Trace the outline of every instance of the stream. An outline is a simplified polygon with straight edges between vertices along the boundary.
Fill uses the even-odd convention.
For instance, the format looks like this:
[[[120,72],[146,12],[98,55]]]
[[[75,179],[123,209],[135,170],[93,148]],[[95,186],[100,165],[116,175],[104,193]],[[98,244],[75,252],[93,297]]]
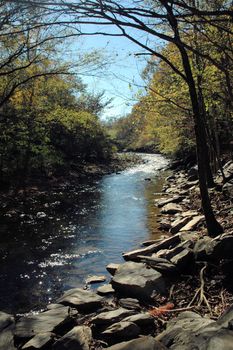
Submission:
[[[136,165],[118,174],[106,175],[99,179],[84,181],[73,190],[55,191],[47,198],[43,200],[43,214],[37,215],[39,219],[33,224],[27,221],[22,225],[0,226],[0,311],[20,314],[44,309],[48,303],[55,301],[65,290],[83,286],[88,275],[103,275],[110,279],[105,267],[109,263],[121,263],[123,260],[121,256],[123,252],[137,248],[142,241],[159,238],[158,225],[156,221],[158,210],[154,203],[155,197],[159,195],[162,187],[164,175],[159,171],[168,164],[166,159],[159,155],[143,154],[144,164]],[[46,212],[46,208],[53,208],[52,214]]]

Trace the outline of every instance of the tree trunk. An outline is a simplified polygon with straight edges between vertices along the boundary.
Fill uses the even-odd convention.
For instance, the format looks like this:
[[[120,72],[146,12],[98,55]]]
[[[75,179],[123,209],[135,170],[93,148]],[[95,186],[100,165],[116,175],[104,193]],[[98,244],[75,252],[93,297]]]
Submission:
[[[193,115],[195,127],[196,145],[197,157],[199,180],[200,191],[201,197],[202,207],[206,221],[207,229],[209,236],[213,237],[223,232],[223,228],[217,221],[214,214],[209,196],[207,184],[207,179],[206,168],[205,164],[207,157],[206,153],[207,151],[206,134],[204,121],[202,116],[200,107],[198,103],[198,98],[195,84],[188,55],[181,42],[181,45],[177,45],[181,54],[184,70],[187,78],[187,82],[192,105]]]

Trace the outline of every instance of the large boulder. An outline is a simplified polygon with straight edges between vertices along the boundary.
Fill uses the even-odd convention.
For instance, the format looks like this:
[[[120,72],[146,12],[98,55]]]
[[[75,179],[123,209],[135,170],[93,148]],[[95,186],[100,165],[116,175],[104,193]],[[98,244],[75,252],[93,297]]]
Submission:
[[[157,271],[151,268],[148,268],[145,264],[141,263],[130,262],[126,262],[119,267],[111,282],[114,289],[118,292],[128,296],[135,297],[141,299],[149,299],[154,292],[162,294],[165,294],[166,292],[165,282],[161,274]]]

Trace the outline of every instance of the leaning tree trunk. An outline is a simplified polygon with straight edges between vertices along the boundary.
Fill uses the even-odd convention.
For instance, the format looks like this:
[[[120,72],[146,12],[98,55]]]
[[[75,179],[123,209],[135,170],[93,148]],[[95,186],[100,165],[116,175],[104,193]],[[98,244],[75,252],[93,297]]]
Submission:
[[[176,46],[178,46],[182,59],[183,67],[186,75],[192,106],[195,128],[196,144],[197,158],[200,190],[202,206],[206,222],[208,232],[209,236],[213,237],[223,232],[222,226],[218,223],[216,219],[212,208],[210,199],[208,191],[207,180],[206,167],[205,162],[207,158],[206,154],[207,150],[206,143],[206,135],[205,126],[203,118],[201,114],[201,109],[198,102],[198,98],[195,84],[188,55],[182,44]]]

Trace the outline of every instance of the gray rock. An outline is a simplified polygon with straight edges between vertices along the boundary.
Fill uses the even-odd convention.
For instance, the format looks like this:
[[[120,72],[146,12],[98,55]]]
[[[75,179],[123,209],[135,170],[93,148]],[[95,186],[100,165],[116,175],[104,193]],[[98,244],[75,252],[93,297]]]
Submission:
[[[182,212],[182,217],[191,217],[198,216],[198,212],[194,210],[190,210],[188,211]]]
[[[148,326],[150,326],[154,325],[154,318],[148,313],[140,313],[135,315],[129,316],[123,319],[122,321],[132,322],[136,324],[141,328]]]
[[[226,233],[218,236],[213,239],[209,238],[210,237],[205,237],[197,242],[195,245],[194,250],[195,255],[197,260],[206,260],[210,259],[213,260],[230,259],[232,258],[233,244],[233,235],[231,234]]]
[[[11,325],[3,329],[0,333],[0,350],[15,350],[16,348],[14,344],[14,324],[11,324]]]
[[[5,328],[14,323],[14,319],[13,316],[6,313],[0,311],[0,332]]]
[[[213,253],[214,247],[217,243],[217,242],[212,239],[208,236],[206,236],[200,239],[195,243],[194,250],[195,259],[198,260],[206,260],[210,258],[212,253]]]
[[[44,333],[37,334],[36,336],[35,336],[22,347],[23,350],[41,349],[51,344],[55,335],[55,334],[48,332]]]
[[[159,228],[160,230],[169,231],[171,227],[171,223],[170,220],[164,218],[164,220],[163,218],[160,222],[159,220]]]
[[[106,281],[106,277],[103,275],[99,276],[91,276],[87,278],[85,282],[87,283],[85,284],[90,284],[103,282]]]
[[[180,238],[179,234],[178,234],[161,241],[163,242],[156,243],[144,248],[139,249],[126,253],[123,254],[124,259],[127,260],[135,260],[140,255],[149,255],[153,253],[156,253],[162,249],[168,249],[175,246],[181,242],[181,238]]]
[[[92,318],[92,323],[96,325],[108,325],[121,321],[122,319],[135,314],[135,312],[134,311],[122,308],[117,309],[112,311],[103,312]]]
[[[15,336],[19,338],[30,338],[35,335],[41,333],[51,332],[55,332],[56,328],[57,328],[65,324],[70,320],[69,313],[69,307],[58,308],[54,309],[35,315],[20,318],[18,322],[16,323]]]
[[[111,263],[106,266],[106,270],[112,275],[114,275],[116,271],[120,265],[121,264]]]
[[[176,265],[178,269],[182,271],[183,270],[190,269],[193,265],[194,261],[193,256],[193,252],[189,249],[183,249],[181,252],[171,258],[171,262],[175,265]]]
[[[154,339],[153,337],[149,336],[144,336],[146,337],[141,337],[137,339],[132,340],[127,342],[123,342],[112,346],[105,349],[108,350],[166,350],[167,348],[162,344]]]
[[[121,298],[120,300],[119,298],[119,302],[118,300],[120,306],[124,308],[134,310],[138,310],[140,309],[140,305],[138,299],[130,298]]]
[[[199,223],[203,222],[204,220],[204,216],[200,215],[201,216],[197,216],[191,219],[185,226],[180,229],[180,232],[187,231],[191,231],[195,229]]]
[[[184,196],[174,196],[174,197],[166,199],[165,199],[158,201],[157,205],[159,206],[157,207],[162,207],[166,205],[166,204],[173,203],[180,203],[184,198]]]
[[[142,245],[146,247],[160,242],[162,241],[162,239],[159,239],[155,240],[149,240],[142,242]]]
[[[170,231],[173,234],[175,234],[179,232],[181,228],[185,226],[190,220],[189,217],[185,217],[183,218],[179,218],[172,223]]]
[[[183,210],[181,206],[177,204],[171,203],[164,205],[161,210],[161,213],[166,214],[172,214],[181,213]]]
[[[127,295],[141,299],[147,299],[151,297],[154,291],[155,292],[163,294],[167,293],[164,280],[161,274],[155,270],[150,268],[147,268],[145,264],[141,263],[130,262],[126,262],[120,266],[113,278],[111,282],[115,290],[126,295]]]
[[[233,197],[233,180],[232,180],[228,182],[223,185],[222,190],[224,194],[225,195],[232,199]]]
[[[97,293],[101,295],[106,295],[111,294],[115,292],[115,290],[113,289],[111,284],[108,284],[104,285],[100,287],[97,289]]]
[[[79,311],[84,312],[88,312],[100,308],[102,304],[103,298],[99,296],[95,293],[91,291],[85,290],[79,288],[75,288],[70,290],[64,293],[64,294],[57,302],[62,304],[64,305],[68,305],[77,308]]]
[[[86,326],[76,326],[70,331],[62,337],[53,345],[53,349],[56,350],[89,350],[90,348],[91,343],[92,339],[92,333],[90,328]]]
[[[140,260],[140,261],[145,263],[149,266],[155,269],[161,273],[167,275],[172,273],[172,274],[177,272],[177,269],[175,265],[173,264],[168,260],[163,258],[155,257],[139,256]]]
[[[103,336],[108,339],[111,343],[115,343],[123,340],[127,340],[135,338],[140,334],[140,329],[135,323],[131,322],[122,321],[118,323],[115,323],[110,326],[104,331],[102,333]]]

